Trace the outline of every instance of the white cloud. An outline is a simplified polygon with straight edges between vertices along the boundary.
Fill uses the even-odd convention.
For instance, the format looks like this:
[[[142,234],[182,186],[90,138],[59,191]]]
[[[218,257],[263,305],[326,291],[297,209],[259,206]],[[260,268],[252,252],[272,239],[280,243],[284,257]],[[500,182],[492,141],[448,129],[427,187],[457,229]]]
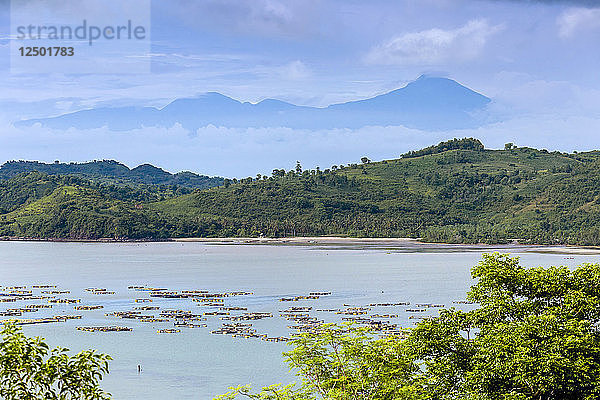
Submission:
[[[124,132],[114,132],[104,128],[85,130],[56,130],[35,126],[25,129],[20,129],[0,122],[0,160],[19,159],[77,161],[100,159],[116,159],[132,166],[148,162],[173,172],[187,170],[213,175],[244,177],[270,173],[275,168],[293,168],[297,159],[308,169],[318,165],[323,169],[335,164],[357,162],[363,155],[375,160],[396,158],[402,153],[424,147],[455,137],[476,137],[481,139],[487,147],[502,148],[504,143],[513,142],[518,145],[565,151],[600,149],[600,141],[596,133],[600,130],[600,118],[588,117],[564,117],[553,114],[526,115],[476,129],[430,132],[398,126],[374,126],[357,129],[333,129],[316,131],[281,127],[244,129],[209,126],[198,129],[194,134],[177,124],[169,128],[155,128],[151,127]]]
[[[297,80],[304,79],[310,77],[311,73],[307,66],[302,62],[298,60],[289,63],[280,68],[280,74],[282,78],[286,79]]]
[[[509,119],[525,115],[559,115],[566,118],[575,117],[600,117],[598,106],[600,102],[600,90],[592,85],[579,84],[568,80],[560,80],[542,79],[536,76],[521,72],[509,71],[502,71],[489,78],[478,87],[484,86],[483,93],[494,100],[488,110],[502,119]]]
[[[559,29],[559,36],[565,39],[573,36],[577,31],[600,28],[600,8],[572,8],[563,12],[558,18],[557,22]]]
[[[502,29],[501,25],[492,26],[484,19],[477,19],[471,21],[459,28],[451,30],[445,30],[437,28],[417,32],[405,33],[381,45],[374,47],[367,56],[367,62],[375,64],[418,65],[435,65],[448,62],[464,62],[473,60],[482,52],[489,37]]]

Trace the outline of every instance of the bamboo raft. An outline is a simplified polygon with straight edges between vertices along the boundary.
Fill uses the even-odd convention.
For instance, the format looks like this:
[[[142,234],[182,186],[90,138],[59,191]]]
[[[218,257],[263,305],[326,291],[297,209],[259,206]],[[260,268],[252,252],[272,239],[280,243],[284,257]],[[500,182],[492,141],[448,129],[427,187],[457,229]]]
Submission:
[[[133,331],[133,329],[128,327],[116,326],[81,326],[76,328],[76,329],[80,331],[91,332],[122,332]]]

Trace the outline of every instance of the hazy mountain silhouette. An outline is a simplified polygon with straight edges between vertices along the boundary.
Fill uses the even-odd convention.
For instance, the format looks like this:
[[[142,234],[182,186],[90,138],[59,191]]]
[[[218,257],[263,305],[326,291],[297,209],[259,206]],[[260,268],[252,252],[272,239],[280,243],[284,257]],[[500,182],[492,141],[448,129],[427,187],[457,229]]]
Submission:
[[[50,118],[20,121],[15,125],[30,126],[36,123],[56,129],[67,129],[72,127],[80,129],[99,128],[105,126],[112,130],[127,130],[153,126],[169,127],[177,123],[191,130],[210,125],[232,127],[272,127],[283,126],[293,128],[320,129],[339,128],[356,128],[375,125],[382,126],[399,125],[426,130],[446,130],[478,127],[485,123],[486,107],[491,100],[451,79],[422,76],[404,87],[372,98],[332,105],[323,108],[300,106],[269,98],[258,103],[241,102],[218,93],[211,92],[192,98],[177,99],[161,109],[150,107],[121,107],[84,110]]]

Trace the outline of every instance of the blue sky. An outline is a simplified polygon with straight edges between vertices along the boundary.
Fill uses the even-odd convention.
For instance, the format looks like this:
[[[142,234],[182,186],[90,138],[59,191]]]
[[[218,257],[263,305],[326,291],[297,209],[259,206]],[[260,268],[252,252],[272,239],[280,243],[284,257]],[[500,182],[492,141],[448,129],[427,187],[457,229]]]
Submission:
[[[9,67],[10,16],[8,2],[1,0],[0,70],[0,160],[25,159],[80,161],[113,157],[132,165],[149,161],[172,171],[184,169],[229,176],[248,176],[282,167],[291,168],[298,159],[307,167],[353,162],[364,154],[373,159],[392,158],[405,151],[456,136],[477,136],[492,148],[507,142],[568,151],[600,148],[600,6],[597,1],[409,0],[301,0],[156,0],[152,2],[151,74],[12,74]],[[501,122],[471,131],[425,132],[399,127],[370,127],[359,130],[297,131],[283,127],[274,129],[232,129],[209,126],[191,134],[177,126],[116,133],[103,130],[58,132],[40,128],[16,129],[10,123],[23,118],[48,116],[103,105],[164,105],[175,99],[214,90],[237,99],[254,102],[270,97],[306,105],[322,106],[337,102],[369,97],[403,86],[423,73],[449,77],[492,98],[494,111],[501,116]]]

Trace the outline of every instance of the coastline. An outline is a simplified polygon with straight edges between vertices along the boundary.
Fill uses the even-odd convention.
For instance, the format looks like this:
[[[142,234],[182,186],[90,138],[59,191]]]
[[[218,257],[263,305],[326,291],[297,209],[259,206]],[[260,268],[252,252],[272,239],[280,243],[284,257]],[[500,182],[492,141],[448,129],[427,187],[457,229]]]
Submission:
[[[331,236],[321,237],[299,237],[277,238],[175,238],[170,240],[176,242],[193,242],[223,244],[288,245],[345,246],[361,246],[375,248],[400,249],[445,250],[469,250],[474,251],[487,249],[492,250],[516,250],[520,252],[528,252],[549,253],[583,255],[588,254],[600,254],[600,247],[541,245],[519,244],[465,244],[425,242],[412,238],[358,238]]]
[[[11,237],[0,237],[0,242],[38,242],[73,243],[199,243],[231,245],[287,245],[310,246],[328,246],[340,248],[353,248],[360,247],[364,248],[398,250],[424,250],[474,251],[489,250],[563,254],[582,255],[589,255],[600,254],[600,247],[567,245],[540,245],[512,243],[508,244],[466,244],[425,242],[412,238],[359,238],[335,236],[311,237],[259,238],[253,237],[224,237],[208,238],[204,237],[190,238],[144,239],[117,239],[111,238],[89,239],[39,238]]]

